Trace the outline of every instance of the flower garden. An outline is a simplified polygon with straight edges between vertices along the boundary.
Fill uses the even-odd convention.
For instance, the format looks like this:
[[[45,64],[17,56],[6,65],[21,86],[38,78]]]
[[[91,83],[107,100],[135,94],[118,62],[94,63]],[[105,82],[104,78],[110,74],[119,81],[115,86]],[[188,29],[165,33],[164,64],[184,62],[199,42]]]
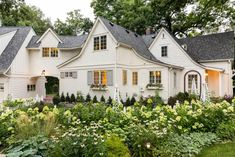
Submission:
[[[135,102],[133,106],[124,107],[116,103],[108,104],[104,102],[77,102],[71,107],[64,107],[49,105],[43,105],[32,100],[22,100],[14,101],[14,108],[3,107],[0,111],[0,152],[10,157],[29,157],[33,156],[38,157],[93,157],[97,157],[101,156],[110,157],[171,157],[169,156],[182,157],[197,156],[204,148],[229,141],[233,141],[235,136],[235,99],[230,103],[223,101],[219,103],[208,102],[204,103],[193,100],[191,102],[177,103],[173,106],[165,105],[157,105],[153,107],[153,102],[150,97],[144,104],[142,101]]]

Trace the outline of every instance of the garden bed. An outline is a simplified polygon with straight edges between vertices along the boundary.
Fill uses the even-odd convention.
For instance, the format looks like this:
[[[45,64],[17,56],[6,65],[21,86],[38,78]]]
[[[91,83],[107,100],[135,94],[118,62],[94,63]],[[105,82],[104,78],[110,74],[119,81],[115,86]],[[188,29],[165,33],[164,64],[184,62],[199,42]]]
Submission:
[[[225,101],[216,104],[212,103],[203,103],[199,101],[184,102],[173,107],[166,105],[158,105],[152,109],[152,102],[149,97],[146,104],[139,102],[135,102],[135,105],[128,107],[124,110],[123,106],[115,103],[111,104],[102,103],[93,103],[95,99],[89,102],[78,103],[70,108],[48,106],[40,104],[34,104],[30,105],[24,106],[24,101],[19,101],[21,105],[8,111],[4,110],[0,111],[0,145],[3,149],[3,152],[9,156],[45,156],[53,157],[64,156],[105,156],[140,157],[171,156],[196,156],[205,148],[221,142],[234,139],[235,135],[235,118],[234,103],[229,103]]]

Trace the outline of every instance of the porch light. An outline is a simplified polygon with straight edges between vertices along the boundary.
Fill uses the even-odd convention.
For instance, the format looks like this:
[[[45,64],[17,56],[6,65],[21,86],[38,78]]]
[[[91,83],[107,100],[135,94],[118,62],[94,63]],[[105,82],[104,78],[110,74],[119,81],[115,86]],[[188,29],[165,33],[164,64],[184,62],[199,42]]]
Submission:
[[[41,76],[45,76],[45,70],[43,70],[41,74]]]
[[[208,75],[207,71],[205,74],[206,78]]]

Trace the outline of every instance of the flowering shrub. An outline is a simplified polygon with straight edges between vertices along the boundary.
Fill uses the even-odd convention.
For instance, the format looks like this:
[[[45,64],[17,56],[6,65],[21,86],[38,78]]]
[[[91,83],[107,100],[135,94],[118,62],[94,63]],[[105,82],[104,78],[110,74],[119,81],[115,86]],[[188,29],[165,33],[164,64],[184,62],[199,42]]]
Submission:
[[[107,154],[111,154],[121,147],[125,148],[128,147],[128,151],[125,151],[123,156],[129,156],[129,152],[134,157],[143,156],[141,157],[164,156],[192,156],[199,153],[202,148],[218,141],[218,136],[222,139],[231,139],[234,135],[234,127],[229,124],[235,117],[234,102],[230,103],[224,101],[220,103],[203,103],[199,101],[185,102],[181,104],[177,104],[173,107],[166,105],[156,107],[152,109],[153,100],[147,99],[148,106],[144,106],[137,102],[132,106],[127,107],[125,111],[122,105],[115,104],[114,106],[108,106],[102,103],[94,103],[78,104],[71,108],[60,108],[44,106],[42,109],[28,107],[11,110],[0,111],[0,145],[11,153],[27,152],[29,151],[31,155],[36,152],[36,155],[47,156],[107,156]],[[25,145],[29,140],[38,137],[42,137],[47,139],[45,143],[46,149],[43,149],[43,153],[37,153],[42,151],[29,144]],[[113,138],[119,140],[120,147],[115,147],[115,141],[109,140]],[[28,150],[35,150],[33,152]]]

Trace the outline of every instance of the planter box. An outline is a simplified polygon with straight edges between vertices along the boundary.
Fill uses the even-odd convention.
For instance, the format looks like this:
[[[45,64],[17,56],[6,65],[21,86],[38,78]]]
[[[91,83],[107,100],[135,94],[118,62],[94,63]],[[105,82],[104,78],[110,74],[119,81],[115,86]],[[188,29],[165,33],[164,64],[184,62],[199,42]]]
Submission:
[[[92,87],[91,90],[96,91],[106,91],[108,89],[106,88],[102,88]]]
[[[150,86],[146,87],[148,90],[163,90],[163,87],[159,87]]]

